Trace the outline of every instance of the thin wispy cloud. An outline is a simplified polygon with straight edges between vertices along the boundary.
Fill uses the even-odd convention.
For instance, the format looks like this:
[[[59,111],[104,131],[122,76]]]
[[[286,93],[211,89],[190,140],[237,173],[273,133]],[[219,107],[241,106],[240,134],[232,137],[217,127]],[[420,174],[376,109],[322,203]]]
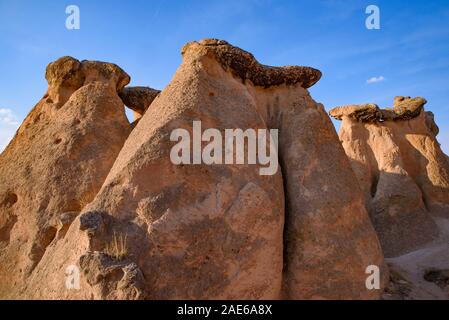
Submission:
[[[0,108],[0,151],[1,153],[13,137],[19,125],[17,118],[11,109],[4,108]]]
[[[16,129],[10,128],[3,128],[1,125],[0,127],[0,153],[4,150],[14,136]]]
[[[385,77],[383,76],[379,76],[377,77],[373,77],[369,78],[366,82],[367,84],[371,84],[380,82],[385,81]]]
[[[1,108],[0,109],[0,124],[10,125],[14,126],[18,125],[18,123],[17,119],[13,113],[11,109]]]

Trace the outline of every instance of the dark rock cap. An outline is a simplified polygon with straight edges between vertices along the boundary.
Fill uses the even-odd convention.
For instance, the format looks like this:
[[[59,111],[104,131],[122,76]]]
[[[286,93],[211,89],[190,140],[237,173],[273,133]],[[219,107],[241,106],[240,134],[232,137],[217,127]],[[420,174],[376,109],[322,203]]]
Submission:
[[[188,42],[182,49],[182,56],[186,55],[194,48],[200,51],[202,55],[213,55],[225,70],[231,70],[233,73],[244,81],[248,79],[256,86],[260,86],[266,88],[283,84],[292,85],[300,83],[303,88],[308,88],[314,85],[320,79],[322,74],[319,70],[310,67],[298,66],[290,66],[276,67],[263,65],[258,62],[252,54],[237,47],[231,45],[227,42],[223,40],[213,39],[204,39],[198,42]]]
[[[135,87],[126,87],[122,89],[122,90],[118,92],[119,96],[127,107],[141,115],[143,115],[152,102],[157,96],[160,92],[159,90],[153,89],[149,87],[144,87],[139,86]]]
[[[395,97],[393,108],[389,108],[381,109],[375,104],[349,105],[336,107],[329,111],[329,115],[338,120],[342,120],[345,116],[361,122],[392,121],[408,120],[419,116],[424,106],[427,102],[424,98],[418,97],[414,98],[406,97]]]

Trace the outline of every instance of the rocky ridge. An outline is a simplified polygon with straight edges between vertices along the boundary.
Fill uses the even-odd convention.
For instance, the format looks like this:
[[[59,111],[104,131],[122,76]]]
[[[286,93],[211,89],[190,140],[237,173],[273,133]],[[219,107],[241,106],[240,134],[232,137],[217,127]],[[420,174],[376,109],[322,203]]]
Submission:
[[[420,297],[419,292],[407,286],[423,273],[438,287],[444,283],[444,262],[430,264],[439,270],[413,269],[406,255],[443,241],[445,235],[441,221],[445,221],[448,203],[448,163],[436,140],[438,130],[432,113],[424,111],[425,98],[398,97],[391,109],[381,109],[374,104],[344,106],[332,110],[329,115],[343,121],[340,137],[343,147],[323,106],[313,100],[307,89],[320,80],[321,72],[313,68],[298,66],[274,67],[260,64],[253,55],[222,40],[206,39],[186,44],[181,50],[183,61],[168,86],[161,91],[146,87],[126,87],[131,78],[115,64],[64,57],[47,66],[48,91],[20,127],[16,136],[0,157],[0,296],[9,298],[62,299],[379,299],[385,287],[392,293]],[[273,175],[259,175],[259,164],[175,165],[170,158],[172,131],[181,128],[192,134],[193,121],[201,121],[202,128],[223,131],[229,128],[279,130],[278,152],[279,170]],[[380,267],[380,289],[371,290],[366,287],[367,266]],[[74,267],[81,271],[81,290],[68,290],[66,286],[67,271]],[[136,113],[132,125],[125,116],[124,104]],[[382,252],[388,256],[393,282],[387,284],[389,274]]]

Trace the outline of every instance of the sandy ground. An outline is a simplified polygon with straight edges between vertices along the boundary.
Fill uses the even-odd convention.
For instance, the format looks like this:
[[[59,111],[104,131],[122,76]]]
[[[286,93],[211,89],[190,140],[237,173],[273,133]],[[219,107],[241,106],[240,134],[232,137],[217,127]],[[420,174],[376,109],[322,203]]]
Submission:
[[[439,218],[434,218],[441,232],[439,239],[428,245],[417,250],[398,257],[386,259],[390,269],[390,284],[382,298],[387,299],[449,299],[449,219]]]

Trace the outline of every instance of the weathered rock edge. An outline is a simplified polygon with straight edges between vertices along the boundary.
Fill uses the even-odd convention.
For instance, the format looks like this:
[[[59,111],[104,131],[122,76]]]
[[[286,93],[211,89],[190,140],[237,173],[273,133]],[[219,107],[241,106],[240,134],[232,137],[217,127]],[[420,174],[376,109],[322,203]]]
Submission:
[[[187,43],[182,49],[182,56],[191,48],[195,46],[201,46],[206,52],[206,54],[212,54],[225,70],[231,70],[233,73],[244,81],[249,80],[256,86],[260,86],[266,88],[283,84],[292,85],[300,83],[302,87],[306,89],[312,86],[320,80],[322,73],[318,70],[310,67],[298,66],[290,66],[276,67],[263,65],[259,63],[251,53],[234,46],[223,40],[213,39],[204,39],[197,42],[196,41]]]
[[[335,107],[329,111],[329,115],[338,120],[342,120],[345,116],[361,122],[371,122],[396,121],[409,120],[418,117],[427,101],[421,97],[416,97],[414,98],[398,96],[395,99],[393,108],[388,108],[382,109],[378,107],[378,105],[372,103],[356,105],[348,105]]]

